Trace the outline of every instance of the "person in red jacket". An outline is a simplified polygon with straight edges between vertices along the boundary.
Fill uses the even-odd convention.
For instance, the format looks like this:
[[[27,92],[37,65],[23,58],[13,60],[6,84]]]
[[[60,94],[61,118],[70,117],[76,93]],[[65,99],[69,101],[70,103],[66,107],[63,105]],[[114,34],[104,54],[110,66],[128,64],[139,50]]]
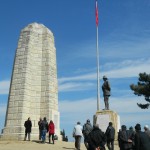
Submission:
[[[55,126],[52,120],[51,120],[49,124],[49,145],[51,142],[51,137],[52,135],[52,139],[54,145],[54,138],[55,130]]]

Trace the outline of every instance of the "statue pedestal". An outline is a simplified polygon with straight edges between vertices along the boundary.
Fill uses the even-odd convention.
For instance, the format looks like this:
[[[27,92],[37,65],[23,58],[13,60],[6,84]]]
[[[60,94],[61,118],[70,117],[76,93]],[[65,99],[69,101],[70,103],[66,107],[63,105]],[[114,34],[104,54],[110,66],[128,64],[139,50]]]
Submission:
[[[112,122],[113,124],[114,129],[115,127],[115,139],[117,139],[117,132],[119,131],[120,127],[120,119],[119,115],[115,112],[111,110],[99,110],[99,112],[98,110],[94,116],[93,123],[94,124],[99,124],[99,128],[105,133],[108,126],[109,122]]]

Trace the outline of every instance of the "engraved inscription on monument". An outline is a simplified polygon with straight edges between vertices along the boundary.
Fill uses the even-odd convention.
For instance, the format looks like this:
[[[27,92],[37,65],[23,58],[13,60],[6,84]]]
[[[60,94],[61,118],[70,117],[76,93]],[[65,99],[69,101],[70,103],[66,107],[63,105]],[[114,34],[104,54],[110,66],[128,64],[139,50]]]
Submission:
[[[105,132],[108,125],[110,121],[110,116],[107,114],[100,114],[102,115],[97,115],[97,116],[96,124],[99,124],[100,127],[103,132]]]
[[[8,139],[16,139],[20,140],[24,138],[24,123],[27,118],[30,117],[32,122],[32,139],[38,139],[38,121],[40,117],[46,117],[48,121],[53,120],[57,127],[56,132],[57,135],[60,135],[59,126],[58,98],[57,72],[56,59],[56,49],[54,43],[54,37],[52,32],[42,24],[33,23],[25,27],[21,32],[16,53],[12,75],[10,88],[9,93],[8,103],[5,122],[5,128],[4,126],[2,137]],[[57,120],[53,117],[57,115]]]

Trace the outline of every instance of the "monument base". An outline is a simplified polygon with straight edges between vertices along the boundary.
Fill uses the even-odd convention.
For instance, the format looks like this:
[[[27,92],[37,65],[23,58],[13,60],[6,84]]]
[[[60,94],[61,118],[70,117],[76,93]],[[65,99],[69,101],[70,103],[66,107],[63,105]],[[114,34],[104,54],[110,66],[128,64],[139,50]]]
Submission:
[[[12,126],[12,125],[4,127],[2,130],[2,134],[0,136],[0,140],[24,140],[25,134],[25,130],[24,123],[20,124],[22,125],[14,126]],[[52,119],[55,125],[55,135],[57,135],[59,141],[62,141],[62,135],[60,135],[60,126],[59,128],[60,120],[59,122],[60,115],[58,111],[54,110],[50,110],[48,116],[46,117],[49,124],[50,119],[51,121]],[[31,140],[39,140],[39,133],[38,120],[31,120],[32,122],[31,136]],[[48,134],[47,132],[47,138],[45,139],[48,139]],[[41,117],[44,118],[44,116]]]
[[[115,127],[115,139],[117,139],[117,132],[119,131],[120,127],[120,119],[119,115],[115,112],[111,110],[104,110],[100,111],[101,110],[97,111],[95,115],[94,114],[93,124],[99,124],[99,128],[105,133],[107,128],[109,124],[109,122],[112,122],[113,124],[114,129]]]

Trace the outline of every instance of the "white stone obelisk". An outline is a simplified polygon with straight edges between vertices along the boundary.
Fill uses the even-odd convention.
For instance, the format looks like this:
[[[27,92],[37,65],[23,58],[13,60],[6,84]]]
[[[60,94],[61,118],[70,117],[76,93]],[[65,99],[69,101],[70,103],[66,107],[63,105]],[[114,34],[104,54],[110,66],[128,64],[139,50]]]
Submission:
[[[54,37],[52,32],[47,28],[43,24],[33,23],[25,27],[21,32],[16,53],[12,75],[10,88],[6,115],[5,124],[2,135],[2,138],[7,139],[14,139],[23,140],[25,131],[24,124],[28,117],[30,117],[32,122],[32,128],[31,139],[38,139],[39,130],[38,127],[38,122],[40,117],[46,117],[48,121],[53,120],[56,128],[56,135],[60,136],[60,125],[59,118],[60,118],[58,110],[58,92],[57,77],[56,54],[56,50],[54,42]]]

